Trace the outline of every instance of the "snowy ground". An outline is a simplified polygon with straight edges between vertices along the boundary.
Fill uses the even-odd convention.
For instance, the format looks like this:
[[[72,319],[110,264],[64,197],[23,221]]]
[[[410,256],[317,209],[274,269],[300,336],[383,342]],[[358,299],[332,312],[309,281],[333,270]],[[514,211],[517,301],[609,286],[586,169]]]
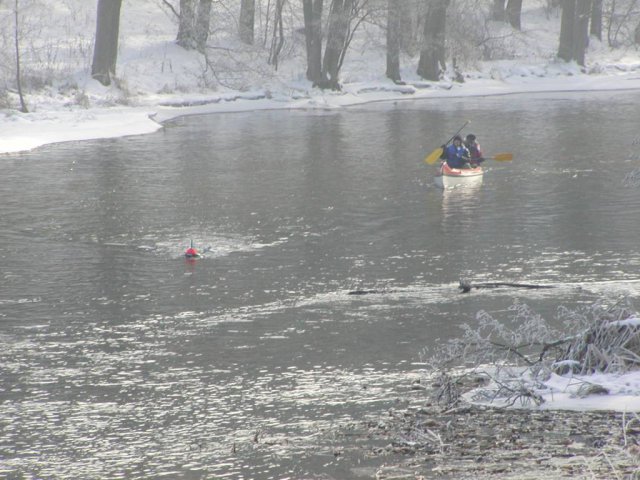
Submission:
[[[587,55],[588,67],[583,71],[576,65],[557,62],[554,57],[557,46],[559,17],[552,28],[541,11],[543,2],[529,2],[523,15],[523,34],[517,39],[523,60],[505,60],[480,63],[464,70],[465,83],[456,83],[446,80],[436,83],[422,81],[415,74],[417,58],[403,60],[403,75],[406,85],[395,85],[384,77],[384,49],[374,52],[355,47],[350,51],[342,72],[343,92],[328,92],[312,89],[304,77],[304,59],[296,53],[274,74],[264,77],[258,67],[253,71],[254,78],[245,78],[245,88],[235,90],[218,86],[206,88],[201,81],[202,61],[196,53],[184,51],[174,44],[175,26],[169,15],[152,0],[124,0],[118,68],[119,87],[103,87],[88,76],[88,56],[76,61],[77,69],[69,61],[67,81],[58,79],[53,86],[27,96],[30,114],[11,109],[0,110],[0,153],[9,154],[33,149],[51,143],[144,134],[159,130],[165,121],[184,115],[274,109],[333,109],[370,102],[445,98],[450,97],[498,95],[530,92],[614,90],[640,90],[640,53],[637,48],[611,50],[594,40]],[[625,411],[640,411],[640,372],[622,377],[607,376],[591,379],[610,388],[610,395],[578,400],[571,396],[568,379],[553,378],[545,408],[611,409]],[[51,35],[59,34],[61,44],[76,38],[78,43],[91,44],[96,2],[69,0],[64,2],[74,13],[75,23],[50,22],[58,27]],[[15,93],[9,93],[12,105],[17,105]]]
[[[543,410],[599,411],[640,412],[640,372],[632,372],[617,374],[570,375],[562,376],[554,374],[538,388],[534,390],[544,402],[537,408]],[[533,408],[534,404],[508,401],[497,394],[499,387],[493,383],[485,387],[469,392],[465,397],[468,402],[479,405],[510,406],[516,408]],[[597,386],[604,388],[601,393],[587,394],[581,393],[585,388]],[[486,398],[494,397],[493,401],[477,400],[480,393]]]

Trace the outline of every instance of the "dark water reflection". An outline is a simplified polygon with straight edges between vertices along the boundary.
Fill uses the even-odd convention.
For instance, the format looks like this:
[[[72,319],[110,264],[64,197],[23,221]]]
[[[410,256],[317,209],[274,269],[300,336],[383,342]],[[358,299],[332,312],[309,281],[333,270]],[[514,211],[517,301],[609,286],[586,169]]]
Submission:
[[[33,153],[4,157],[0,225],[0,475],[46,478],[300,478],[323,474],[353,478],[368,461],[355,452],[361,437],[343,437],[350,427],[389,409],[407,383],[407,373],[419,368],[421,349],[453,335],[481,309],[502,313],[516,298],[551,316],[558,305],[575,306],[603,296],[638,295],[640,188],[623,179],[640,165],[637,157],[639,93],[515,96],[372,105],[336,112],[269,112],[186,118],[171,123],[155,135],[49,146]],[[441,191],[432,186],[432,172],[421,159],[450,135],[469,118],[487,153],[514,152],[513,163],[490,162],[483,184],[475,190]],[[536,292],[504,290],[460,295],[455,288],[459,279],[556,283],[560,288]],[[190,238],[213,249],[211,256],[192,264],[181,258]],[[346,293],[353,288],[378,289],[381,294],[354,297]]]

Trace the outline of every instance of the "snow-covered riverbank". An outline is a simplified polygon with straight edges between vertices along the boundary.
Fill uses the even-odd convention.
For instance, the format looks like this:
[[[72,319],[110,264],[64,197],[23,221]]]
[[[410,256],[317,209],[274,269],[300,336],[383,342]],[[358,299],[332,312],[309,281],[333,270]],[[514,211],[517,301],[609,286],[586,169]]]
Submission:
[[[214,94],[151,95],[140,98],[138,106],[123,106],[83,108],[79,106],[58,105],[38,108],[32,113],[6,112],[0,113],[0,154],[26,151],[51,143],[144,134],[159,130],[164,122],[183,115],[206,114],[274,109],[335,109],[371,102],[433,100],[455,97],[521,94],[533,94],[541,92],[580,92],[618,90],[640,90],[640,58],[637,64],[620,65],[605,74],[581,74],[576,66],[557,65],[553,68],[545,67],[545,76],[536,74],[536,68],[523,69],[521,76],[510,74],[504,78],[495,79],[487,78],[471,79],[462,84],[445,82],[439,83],[415,82],[400,86],[388,81],[346,83],[342,92],[326,92],[316,89],[300,90],[293,96],[287,93],[263,90]],[[101,89],[97,82],[89,81],[96,92]]]

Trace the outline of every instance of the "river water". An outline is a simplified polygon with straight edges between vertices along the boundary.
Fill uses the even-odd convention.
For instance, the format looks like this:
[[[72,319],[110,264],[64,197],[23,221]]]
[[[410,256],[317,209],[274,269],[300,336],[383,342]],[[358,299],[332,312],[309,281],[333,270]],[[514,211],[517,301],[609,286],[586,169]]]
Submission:
[[[604,297],[637,296],[640,290],[640,163],[639,92],[528,95],[373,104],[336,111],[274,111],[181,118],[154,135],[53,145],[28,153],[1,158],[0,206],[0,477],[24,478],[354,478],[370,475],[366,458],[350,448],[349,431],[361,422],[384,415],[421,365],[423,350],[458,334],[462,323],[473,323],[476,312],[484,309],[499,317],[517,300],[552,318],[558,306],[576,307]],[[421,160],[467,121],[488,155],[512,151],[513,162],[488,161],[484,181],[478,188],[443,191],[432,186],[433,170]],[[458,280],[554,284],[549,290],[495,289],[458,293]],[[192,238],[199,247],[212,246],[207,257],[190,263],[181,256]],[[372,290],[369,295],[348,295],[351,290]]]

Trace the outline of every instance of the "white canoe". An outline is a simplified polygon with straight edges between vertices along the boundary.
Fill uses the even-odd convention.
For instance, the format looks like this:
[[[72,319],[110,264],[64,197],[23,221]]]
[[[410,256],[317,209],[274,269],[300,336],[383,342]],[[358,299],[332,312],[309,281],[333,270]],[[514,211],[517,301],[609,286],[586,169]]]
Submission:
[[[443,162],[434,178],[434,181],[437,186],[441,188],[450,188],[458,186],[475,185],[482,182],[484,172],[482,167],[478,166],[473,168],[466,168],[458,169],[449,167],[447,163]]]

